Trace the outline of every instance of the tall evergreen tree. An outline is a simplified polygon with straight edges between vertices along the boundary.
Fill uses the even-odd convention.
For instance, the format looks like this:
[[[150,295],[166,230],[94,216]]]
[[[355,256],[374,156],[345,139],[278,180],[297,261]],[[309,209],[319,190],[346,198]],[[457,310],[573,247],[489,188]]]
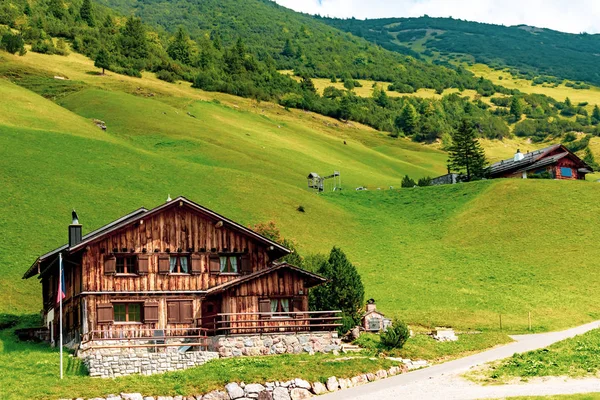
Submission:
[[[189,38],[183,27],[179,27],[167,50],[170,57],[185,64],[190,64],[191,48]]]
[[[295,57],[295,52],[292,46],[291,40],[288,38],[285,43],[284,47],[281,54],[284,56],[289,57]]]
[[[62,0],[50,0],[48,4],[48,12],[58,19],[62,19],[66,13],[66,9],[65,5]]]
[[[521,101],[517,96],[513,96],[511,103],[510,110],[510,114],[514,117],[515,121],[520,121],[523,113],[523,106]]]
[[[467,120],[463,120],[460,127],[452,136],[452,145],[448,148],[449,156],[448,164],[451,170],[455,172],[464,173],[467,181],[484,177],[486,162],[485,153],[477,138],[475,131]]]
[[[140,19],[132,16],[128,18],[124,27],[123,28],[119,37],[119,42],[121,53],[125,57],[138,60],[144,60],[148,55],[148,41],[147,41],[145,28]]]
[[[335,247],[331,250],[328,261],[320,265],[318,271],[319,274],[328,279],[328,282],[313,289],[311,296],[311,309],[316,310],[341,310],[345,316],[351,318],[354,323],[358,323],[360,318],[360,311],[363,305],[364,299],[364,287],[360,275],[341,249]]]
[[[83,21],[84,21],[89,25],[87,26],[93,27],[95,26],[95,22],[91,0],[83,0],[83,2],[80,8],[80,15]]]
[[[106,69],[110,68],[110,57],[108,52],[103,48],[101,48],[98,53],[95,59],[94,66],[102,69],[102,75],[106,74],[105,73],[105,69]]]
[[[595,126],[596,125],[600,124],[600,107],[597,105],[595,105],[592,115],[592,122]]]
[[[411,103],[407,103],[403,108],[400,114],[396,119],[395,122],[396,127],[400,129],[407,135],[412,135],[417,133],[418,127],[418,116],[417,112],[415,108]]]

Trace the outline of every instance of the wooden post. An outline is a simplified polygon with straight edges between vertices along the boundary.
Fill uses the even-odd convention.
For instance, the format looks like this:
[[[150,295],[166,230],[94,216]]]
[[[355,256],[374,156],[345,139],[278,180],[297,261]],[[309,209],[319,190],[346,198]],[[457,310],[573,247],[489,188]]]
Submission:
[[[532,331],[531,316],[531,312],[528,312],[528,321],[529,331]]]
[[[502,315],[500,312],[499,316],[499,320],[500,328],[501,332],[503,330],[502,323]]]

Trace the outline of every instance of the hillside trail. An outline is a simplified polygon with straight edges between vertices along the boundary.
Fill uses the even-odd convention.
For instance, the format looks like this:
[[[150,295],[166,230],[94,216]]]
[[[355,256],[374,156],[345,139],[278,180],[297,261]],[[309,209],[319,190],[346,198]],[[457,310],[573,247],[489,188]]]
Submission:
[[[560,377],[537,379],[527,383],[482,386],[461,377],[469,369],[490,362],[506,358],[515,354],[543,348],[562,340],[570,338],[600,327],[600,320],[559,332],[511,336],[514,342],[463,358],[356,387],[318,397],[324,400],[350,399],[365,400],[376,399],[380,400],[411,399],[419,400],[430,399],[458,399],[463,400],[489,398],[499,398],[515,396],[552,395],[600,392],[600,379],[595,378],[575,379]]]

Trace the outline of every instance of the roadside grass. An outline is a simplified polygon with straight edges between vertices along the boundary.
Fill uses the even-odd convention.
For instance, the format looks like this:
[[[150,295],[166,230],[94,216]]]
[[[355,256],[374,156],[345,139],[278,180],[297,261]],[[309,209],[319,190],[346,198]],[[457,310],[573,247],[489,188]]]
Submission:
[[[111,379],[89,378],[81,360],[65,352],[64,354],[65,376],[63,380],[59,380],[59,352],[46,344],[24,343],[16,340],[12,329],[0,330],[0,397],[7,400],[105,397],[109,394],[118,394],[122,392],[137,392],[147,395],[161,395],[166,396],[202,394],[217,389],[223,390],[224,385],[230,382],[263,383],[269,381],[284,381],[300,377],[311,382],[324,381],[331,376],[348,378],[360,374],[388,368],[399,363],[382,358],[359,356],[339,356],[318,354],[312,355],[284,355],[222,359],[214,360],[201,366],[185,370],[150,376],[136,375]]]
[[[586,333],[554,344],[544,349],[514,355],[510,358],[489,364],[481,372],[483,381],[491,383],[499,383],[517,379],[525,381],[533,377],[565,376],[574,378],[588,376],[597,376],[600,370],[600,328]]]
[[[463,357],[488,349],[497,345],[509,343],[512,341],[506,334],[499,332],[482,332],[478,333],[470,332],[458,334],[459,340],[455,342],[438,342],[428,335],[422,334],[418,334],[413,337],[409,338],[402,349],[388,349],[380,343],[380,336],[377,334],[367,333],[363,333],[354,343],[376,354],[383,354],[387,356],[407,358],[413,360],[423,359],[436,363],[443,362]]]

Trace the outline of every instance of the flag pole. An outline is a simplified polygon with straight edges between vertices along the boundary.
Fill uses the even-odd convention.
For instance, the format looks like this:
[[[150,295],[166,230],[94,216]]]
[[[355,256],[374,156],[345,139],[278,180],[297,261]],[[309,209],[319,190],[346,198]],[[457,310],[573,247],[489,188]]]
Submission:
[[[59,294],[58,292],[59,300],[59,311],[60,315],[59,320],[59,338],[60,360],[60,379],[63,380],[63,328],[62,330],[63,321],[62,302],[63,298],[62,293],[64,292],[64,288],[62,286],[63,279],[62,278],[63,274],[63,270],[62,253],[59,253]]]

